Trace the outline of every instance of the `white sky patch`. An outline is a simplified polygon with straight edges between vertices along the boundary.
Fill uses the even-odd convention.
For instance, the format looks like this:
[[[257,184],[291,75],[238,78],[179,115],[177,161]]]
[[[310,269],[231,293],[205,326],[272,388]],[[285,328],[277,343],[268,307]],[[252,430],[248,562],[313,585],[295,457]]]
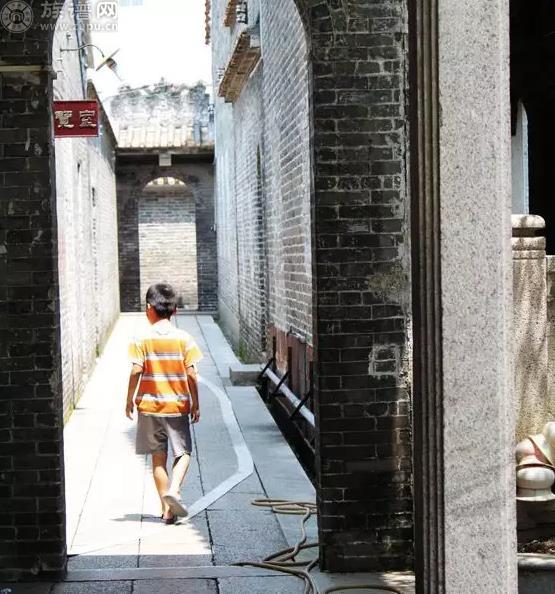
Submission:
[[[107,67],[92,76],[101,98],[116,94],[119,86],[126,84],[134,87],[156,83],[163,77],[169,82],[192,85],[200,81],[211,84],[211,55],[210,46],[205,45],[205,0],[144,0],[136,6],[122,6],[120,1],[117,32],[93,32],[93,41],[107,55],[119,48],[121,49],[115,57],[121,82]],[[94,49],[95,67],[100,61],[100,55]]]

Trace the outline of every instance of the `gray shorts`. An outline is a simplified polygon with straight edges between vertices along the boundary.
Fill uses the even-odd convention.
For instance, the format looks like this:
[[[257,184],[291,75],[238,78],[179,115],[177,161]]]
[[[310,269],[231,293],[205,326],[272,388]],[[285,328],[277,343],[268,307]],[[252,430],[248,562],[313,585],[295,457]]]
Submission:
[[[136,438],[136,454],[150,454],[158,452],[168,452],[168,442],[169,442],[175,457],[179,457],[185,454],[191,454],[192,448],[192,442],[188,415],[176,417],[168,417],[138,414],[138,420]]]

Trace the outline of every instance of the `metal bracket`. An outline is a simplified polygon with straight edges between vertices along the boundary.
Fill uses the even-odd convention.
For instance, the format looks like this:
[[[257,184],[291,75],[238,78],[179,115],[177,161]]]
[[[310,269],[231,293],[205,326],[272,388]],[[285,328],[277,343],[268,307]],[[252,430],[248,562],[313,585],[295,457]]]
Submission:
[[[312,390],[309,390],[306,394],[301,400],[297,407],[293,410],[289,416],[290,421],[291,420],[296,416],[312,395]]]
[[[278,395],[281,387],[289,377],[289,371],[287,371],[282,377],[277,385],[275,389],[271,394],[272,398]]]
[[[257,383],[259,383],[263,380],[267,370],[275,363],[275,359],[273,356],[268,362],[260,373],[257,379]]]

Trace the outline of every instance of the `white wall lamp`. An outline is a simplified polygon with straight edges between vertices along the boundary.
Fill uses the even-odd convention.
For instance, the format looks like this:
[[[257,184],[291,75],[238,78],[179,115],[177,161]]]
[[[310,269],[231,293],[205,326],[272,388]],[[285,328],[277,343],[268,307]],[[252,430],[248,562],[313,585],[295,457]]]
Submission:
[[[95,70],[98,71],[105,66],[109,68],[118,78],[120,81],[122,80],[117,71],[117,63],[114,57],[119,51],[119,48],[107,56],[104,53],[99,47],[93,44],[86,44],[76,48],[61,48],[59,52],[68,52],[79,51],[83,49],[88,47],[92,47],[98,50],[102,57],[102,61]]]

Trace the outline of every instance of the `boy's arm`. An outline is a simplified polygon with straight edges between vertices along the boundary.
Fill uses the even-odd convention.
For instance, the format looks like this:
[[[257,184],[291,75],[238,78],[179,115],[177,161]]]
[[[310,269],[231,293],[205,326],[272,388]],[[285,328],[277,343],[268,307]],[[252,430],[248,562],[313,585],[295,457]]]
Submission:
[[[192,365],[187,368],[187,375],[188,383],[191,399],[191,419],[192,423],[197,423],[200,418],[200,414],[198,392],[198,381],[196,369],[194,365]]]
[[[139,383],[140,378],[143,372],[143,368],[139,365],[133,364],[130,375],[129,379],[127,399],[126,408],[126,415],[129,419],[133,418],[134,403],[133,401],[137,387]]]

